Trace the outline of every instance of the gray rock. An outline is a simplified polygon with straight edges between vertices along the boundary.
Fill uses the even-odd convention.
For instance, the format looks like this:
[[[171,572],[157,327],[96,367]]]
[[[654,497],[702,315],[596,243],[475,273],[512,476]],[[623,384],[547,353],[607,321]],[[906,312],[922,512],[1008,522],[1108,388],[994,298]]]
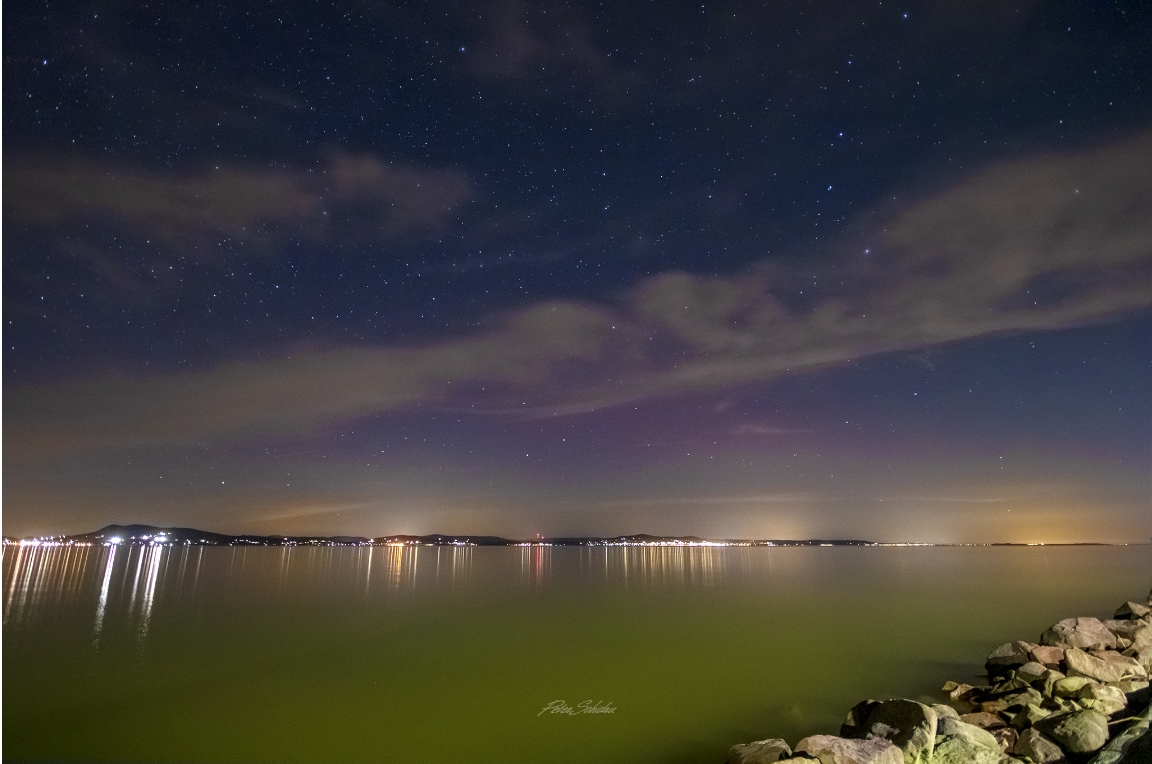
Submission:
[[[1018,729],[1025,729],[1031,727],[1038,721],[1051,715],[1052,711],[1044,708],[1037,704],[1030,704],[1021,710],[1011,721],[1012,726]]]
[[[1055,670],[1049,669],[1035,684],[1040,690],[1043,695],[1050,697],[1054,696],[1054,689],[1057,682],[1062,679],[1066,679],[1065,675]]]
[[[792,753],[791,749],[783,739],[767,739],[744,744],[739,744],[732,746],[725,764],[773,764],[778,761],[790,758]]]
[[[1070,675],[1078,675],[1102,682],[1116,682],[1129,678],[1143,678],[1145,671],[1133,660],[1130,665],[1102,659],[1075,648],[1071,648],[1066,651],[1066,661]],[[1121,658],[1125,657],[1117,654]]]
[[[953,707],[942,704],[934,704],[930,707],[937,713],[938,727],[941,719],[948,718],[959,720],[959,713]],[[938,730],[937,734],[940,734]]]
[[[1122,651],[1106,649],[1092,649],[1084,652],[1097,658],[1109,662],[1116,663],[1121,665],[1134,666],[1139,665],[1131,658],[1124,655]]]
[[[1142,679],[1146,678],[1146,671],[1140,663],[1131,657],[1127,656],[1115,651],[1105,650],[1092,650],[1087,653],[1098,659],[1124,667],[1133,673],[1133,678]]]
[[[937,731],[937,739],[941,742],[944,738],[953,737],[961,737],[976,745],[997,750],[1001,749],[995,736],[987,730],[960,720],[946,717],[939,720]]]
[[[1033,704],[1039,704],[1043,702],[1044,697],[1039,691],[1029,688],[1021,692],[1004,696],[1000,699],[1005,705],[1005,710],[1020,708]]]
[[[1000,697],[1030,688],[1030,683],[1022,678],[1016,678],[1014,672],[1008,672],[1014,676],[989,688],[987,694],[993,697]]]
[[[998,714],[990,712],[975,712],[977,713],[965,714],[960,716],[961,721],[982,728],[988,729],[1006,726],[1007,723]]]
[[[1016,678],[1019,678],[1030,683],[1035,681],[1045,674],[1048,670],[1044,664],[1034,661],[1030,661],[1016,668]]]
[[[1152,672],[1152,645],[1141,648],[1131,648],[1125,651],[1124,655],[1132,658],[1144,668],[1146,672]]]
[[[991,733],[998,743],[1001,751],[1007,753],[1014,745],[1018,738],[1018,731],[1011,727],[1006,727],[991,731]]]
[[[816,735],[801,740],[794,749],[798,753],[804,753],[819,760],[823,764],[905,764],[902,752],[890,740],[876,738],[867,740],[849,739],[827,735]]]
[[[1000,764],[1003,756],[998,746],[991,748],[976,744],[961,736],[954,736],[946,739],[936,746],[931,759],[932,764]]]
[[[1042,705],[1044,709],[1054,712],[1072,712],[1082,710],[1077,702],[1068,698],[1055,697],[1046,699]]]
[[[1077,696],[1083,706],[1099,711],[1107,716],[1113,714],[1127,706],[1127,699],[1124,692],[1116,687],[1098,684],[1084,686]],[[1092,700],[1091,704],[1084,702]]]
[[[1010,752],[1018,756],[1026,757],[1036,764],[1049,764],[1062,760],[1064,756],[1063,752],[1059,746],[1035,729],[1027,729],[1022,732]]]
[[[954,701],[967,699],[972,692],[976,689],[971,685],[949,681],[942,687],[942,691],[947,692],[950,700]]]
[[[1069,752],[1076,753],[1087,753],[1100,749],[1108,740],[1108,721],[1105,715],[1097,711],[1089,709],[1065,714],[1055,714],[1038,722],[1034,728],[1052,739]]]
[[[1114,686],[1126,694],[1132,694],[1148,687],[1150,682],[1141,680],[1125,680],[1109,686]]]
[[[935,741],[937,724],[937,713],[927,705],[904,699],[891,699],[884,701],[864,701],[851,710],[840,732],[843,738],[862,739],[870,737],[888,739],[902,751],[905,764],[913,764],[922,755],[926,758],[932,752]]]
[[[1114,634],[1118,639],[1122,638],[1131,641],[1138,632],[1148,628],[1144,622],[1139,620],[1108,620],[1102,622],[1106,628]]]
[[[1053,692],[1053,697],[1062,698],[1075,697],[1085,685],[1095,683],[1095,680],[1082,676],[1070,676],[1059,680],[1054,683]]]
[[[1049,646],[1038,646],[1032,649],[1030,654],[1033,660],[1050,667],[1056,666],[1062,662],[1064,657],[1063,649],[1059,647]]]
[[[1093,649],[1098,648],[1116,648],[1116,637],[1098,619],[1091,617],[1065,619],[1052,626],[1041,635],[1041,644],[1065,648]]]
[[[1035,645],[1025,642],[1017,641],[1003,644],[994,649],[987,657],[986,666],[1008,667],[1008,668],[1022,665],[1032,660],[1030,653]]]
[[[1152,613],[1152,608],[1132,601],[1128,601],[1123,604],[1115,611],[1114,619],[1139,619]]]
[[[1114,703],[1108,701],[1089,699],[1084,699],[1076,701],[1082,709],[1089,709],[1100,713],[1105,716],[1109,716],[1119,710]]]

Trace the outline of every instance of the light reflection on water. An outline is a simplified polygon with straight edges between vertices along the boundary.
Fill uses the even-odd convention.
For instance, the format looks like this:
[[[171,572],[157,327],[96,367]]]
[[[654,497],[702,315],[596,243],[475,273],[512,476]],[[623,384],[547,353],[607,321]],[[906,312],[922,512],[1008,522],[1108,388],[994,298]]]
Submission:
[[[141,638],[146,637],[151,616],[161,562],[167,549],[161,546],[144,546],[131,548],[137,555],[130,598],[129,618],[135,615],[138,626],[138,633]]]
[[[43,604],[53,604],[73,599],[79,594],[86,584],[92,560],[100,551],[91,547],[62,547],[6,546],[3,549],[5,590],[4,625],[20,621]]]
[[[157,608],[186,599],[219,597],[223,593],[293,601],[308,596],[353,596],[373,600],[481,590],[500,584],[539,593],[556,584],[594,585],[625,590],[655,588],[673,590],[720,586],[740,581],[761,586],[808,586],[823,573],[811,564],[817,550],[728,547],[589,546],[558,548],[542,545],[502,548],[396,545],[373,547],[173,547],[164,545],[45,547],[8,545],[3,547],[3,625],[14,627],[60,608],[90,607],[92,636],[98,642],[107,631],[110,618],[140,639],[147,639]],[[942,558],[900,550],[843,550],[839,553],[884,563],[870,575],[940,575]],[[1048,551],[1019,550],[1049,571]],[[931,567],[921,567],[925,559],[935,559]],[[482,555],[483,565],[476,566],[476,554]]]
[[[523,584],[533,588],[541,588],[551,576],[551,547],[538,545],[520,547],[520,577]]]
[[[92,546],[52,547],[6,546],[3,553],[5,587],[4,626],[17,626],[27,620],[35,619],[41,612],[76,604],[90,598],[93,604],[93,638],[99,642],[111,602],[123,606],[138,636],[143,639],[147,634],[159,585],[165,571],[161,568],[171,560],[171,549],[159,546]],[[182,548],[178,553],[185,563],[188,550]]]
[[[110,584],[113,572],[117,546],[113,546],[109,548],[107,557],[103,561],[103,575],[99,598],[96,613],[96,620],[94,632],[94,636],[98,641],[99,638],[107,605]]]
[[[463,589],[476,585],[474,565],[475,546],[422,547],[410,545],[346,548],[173,547],[160,545],[113,545],[85,547],[3,547],[4,626],[17,626],[46,608],[91,601],[93,637],[98,643],[113,613],[141,640],[147,637],[156,607],[166,599],[198,596],[206,554],[212,558],[212,587],[255,589],[281,597],[294,597],[307,590],[359,592],[365,597],[397,596],[406,592]],[[482,576],[517,580],[523,589],[542,590],[558,575],[563,580],[594,580],[623,588],[713,586],[729,575],[747,575],[753,567],[771,567],[771,550],[758,550],[758,565],[751,565],[750,550],[701,547],[566,547],[560,569],[553,569],[556,550],[543,544],[483,552],[505,563],[494,567],[488,557]]]

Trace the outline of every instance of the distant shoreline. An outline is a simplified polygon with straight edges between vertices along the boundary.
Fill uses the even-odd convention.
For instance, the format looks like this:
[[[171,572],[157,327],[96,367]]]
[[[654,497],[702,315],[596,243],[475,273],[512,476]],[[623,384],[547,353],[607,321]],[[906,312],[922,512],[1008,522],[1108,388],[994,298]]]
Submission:
[[[1125,543],[1092,542],[1032,543],[1001,542],[971,543],[884,542],[855,539],[705,539],[694,536],[661,536],[637,534],[608,537],[560,537],[520,540],[488,535],[394,535],[377,537],[335,536],[229,535],[189,528],[133,524],[129,525],[109,525],[90,533],[19,538],[4,536],[3,545],[36,546],[101,546],[118,545],[143,546],[196,546],[353,547],[372,546],[411,547],[428,546],[473,547],[477,546],[534,547],[674,547],[678,548],[821,547],[1050,547],[1076,546],[1143,546],[1149,542]]]

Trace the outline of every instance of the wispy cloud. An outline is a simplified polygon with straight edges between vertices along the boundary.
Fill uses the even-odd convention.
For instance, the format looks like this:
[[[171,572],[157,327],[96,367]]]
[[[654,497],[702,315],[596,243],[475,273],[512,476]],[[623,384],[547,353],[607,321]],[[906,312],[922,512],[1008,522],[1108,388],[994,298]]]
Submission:
[[[639,71],[613,60],[611,53],[603,49],[594,41],[590,26],[574,9],[562,4],[530,4],[513,0],[506,0],[491,5],[479,15],[477,44],[468,53],[471,74],[485,80],[535,80],[560,74],[571,75],[612,102],[623,102],[627,97],[630,89],[639,83]]]
[[[332,151],[311,167],[220,162],[176,172],[83,157],[62,159],[28,155],[8,159],[4,180],[5,221],[54,238],[57,248],[68,248],[70,242],[90,240],[94,231],[110,231],[174,256],[209,263],[222,259],[218,245],[223,239],[246,245],[246,251],[266,251],[292,238],[317,239],[337,235],[382,240],[439,229],[473,192],[468,175],[453,168],[429,168],[390,162],[374,154]]]
[[[784,427],[754,423],[740,425],[732,431],[732,435],[738,436],[743,435],[772,436],[811,433],[815,430],[808,428],[796,428]]]
[[[948,503],[971,504],[982,504],[1001,503],[1010,500],[1006,498],[993,497],[936,496],[928,495],[905,495],[901,496],[884,497],[885,501],[920,503]]]
[[[593,502],[591,506],[609,508],[681,506],[734,505],[796,504],[820,501],[822,497],[808,493],[773,493],[767,494],[736,496],[663,497],[643,498],[625,498]]]
[[[768,261],[735,277],[705,277],[672,271],[650,278],[613,304],[549,301],[504,316],[481,333],[419,348],[355,348],[294,354],[269,361],[229,364],[203,372],[126,379],[106,378],[46,388],[11,389],[5,394],[5,439],[14,455],[273,433],[297,434],[336,422],[419,404],[553,416],[649,398],[769,379],[886,352],[907,351],[998,333],[1058,329],[1152,306],[1152,134],[1129,142],[1081,154],[1048,156],[997,165],[936,196],[912,204],[872,232],[873,251],[866,257],[851,244],[816,277],[843,284],[806,308],[795,308],[789,294],[799,275]],[[355,197],[366,189],[408,188],[420,178],[385,169],[375,160],[337,159],[324,183]],[[380,213],[400,226],[435,222],[436,201],[405,211]],[[148,180],[115,203],[149,221]],[[289,183],[270,182],[313,222],[316,203]],[[221,225],[243,228],[261,216],[257,209],[219,212]],[[431,199],[460,199],[467,183],[449,180]],[[155,227],[180,237],[185,218],[165,219],[159,212]],[[203,178],[178,191],[157,185],[159,195],[185,193],[192,188],[226,189]],[[58,202],[57,211],[81,204]],[[91,188],[77,198],[95,199]]]

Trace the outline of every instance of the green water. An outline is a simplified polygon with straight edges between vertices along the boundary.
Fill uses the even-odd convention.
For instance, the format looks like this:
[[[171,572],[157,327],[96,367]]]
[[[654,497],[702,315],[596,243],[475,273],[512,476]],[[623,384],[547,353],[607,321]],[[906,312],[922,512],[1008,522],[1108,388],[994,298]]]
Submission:
[[[1123,600],[1145,596],[1152,581],[1152,553],[1147,545],[1130,547],[657,549],[645,548],[116,548],[3,549],[3,755],[6,760],[256,762],[722,762],[730,744],[776,735],[794,743],[807,733],[836,732],[846,710],[862,698],[930,695],[946,678],[969,679],[995,643],[1033,637],[1055,620],[1072,615],[1106,615]],[[599,703],[613,714],[539,714],[556,700]]]

